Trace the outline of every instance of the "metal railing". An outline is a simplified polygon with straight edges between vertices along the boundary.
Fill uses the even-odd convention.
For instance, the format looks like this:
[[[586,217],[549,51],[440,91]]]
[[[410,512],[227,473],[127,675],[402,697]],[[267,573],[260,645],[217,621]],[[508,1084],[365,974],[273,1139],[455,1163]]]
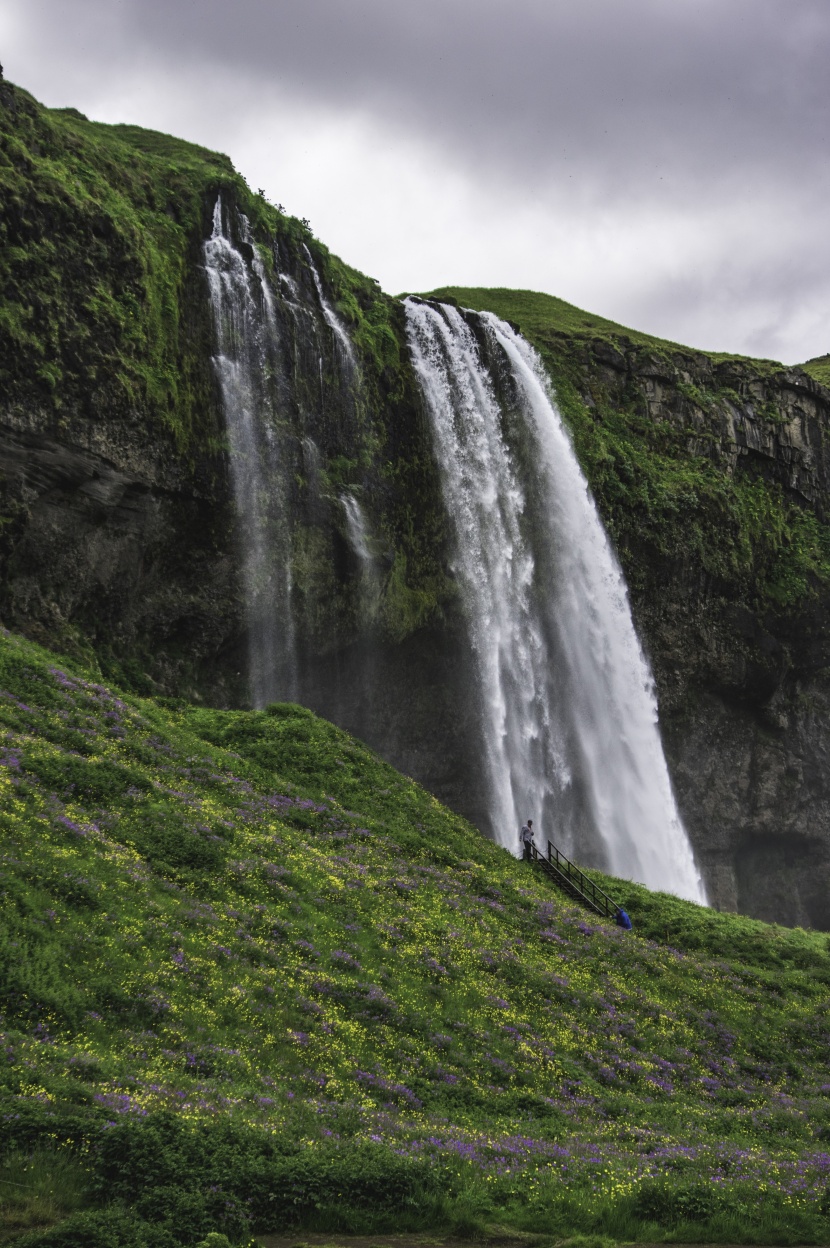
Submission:
[[[575,864],[565,857],[552,842],[548,841],[547,857],[539,850],[535,844],[531,844],[531,857],[549,870],[558,883],[568,892],[604,918],[615,918],[619,905],[600,888]]]

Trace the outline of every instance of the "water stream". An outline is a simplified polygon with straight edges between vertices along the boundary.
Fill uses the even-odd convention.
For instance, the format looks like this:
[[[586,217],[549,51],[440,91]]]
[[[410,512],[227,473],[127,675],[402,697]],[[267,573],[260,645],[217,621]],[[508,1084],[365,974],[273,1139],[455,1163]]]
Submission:
[[[535,351],[516,332],[492,314],[463,314],[453,307],[405,301],[410,346],[431,422],[446,506],[455,532],[454,564],[475,659],[493,836],[515,851],[519,825],[533,817],[539,844],[550,838],[581,861],[697,901],[705,901],[703,885],[676,806],[659,733],[653,681],[633,624],[626,586]]]
[[[356,359],[350,337],[343,323],[326,298],[320,277],[308,247],[303,243],[303,248],[314,283],[323,317],[333,334],[342,361],[346,366],[349,373],[354,373],[356,366]]]
[[[278,696],[292,697],[296,665],[291,600],[291,539],[284,494],[276,485],[283,481],[274,383],[279,345],[273,295],[256,248],[250,266],[234,242],[219,198],[214,209],[212,236],[204,245],[204,256],[218,349],[212,360],[220,383],[229,444],[230,472],[240,529],[241,562],[247,613],[247,635],[251,694],[254,705],[260,707]],[[240,215],[236,223],[238,238],[251,245],[247,220]]]
[[[409,299],[405,302],[410,350],[426,401],[448,515],[455,534],[454,564],[476,673],[470,710],[480,729],[492,835],[514,851],[520,823],[532,816],[542,846],[547,836],[584,862],[701,901],[705,895],[674,800],[659,734],[653,682],[633,625],[626,587],[535,352],[499,318]],[[225,414],[246,606],[251,697],[255,705],[298,696],[299,678],[292,605],[293,517],[290,491],[297,458],[301,457],[305,483],[304,523],[322,524],[325,512],[318,447],[308,432],[297,438],[281,415],[284,398],[295,384],[319,379],[322,420],[325,396],[320,329],[327,327],[342,385],[350,396],[359,382],[350,336],[326,298],[310,253],[305,255],[317,300],[308,303],[295,279],[281,273],[274,288],[244,216],[225,214],[220,198],[203,252],[218,345],[214,359]],[[365,513],[350,488],[338,495],[356,572],[355,603],[366,654],[365,688],[376,680],[371,655],[384,584]],[[287,325],[294,363],[292,372],[279,327]]]
[[[359,616],[364,627],[372,624],[377,613],[382,588],[378,567],[371,546],[370,531],[364,511],[354,494],[344,490],[340,495],[340,502],[344,512],[348,542],[359,566],[358,594]]]

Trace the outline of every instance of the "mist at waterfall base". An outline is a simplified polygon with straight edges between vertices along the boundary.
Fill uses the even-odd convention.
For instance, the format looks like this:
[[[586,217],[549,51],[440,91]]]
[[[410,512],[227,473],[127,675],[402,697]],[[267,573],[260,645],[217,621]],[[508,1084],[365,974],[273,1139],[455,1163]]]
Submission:
[[[625,583],[552,396],[541,362],[529,344],[493,314],[463,314],[454,307],[406,300],[409,343],[432,425],[446,508],[455,532],[454,568],[464,600],[477,671],[493,836],[515,852],[518,826],[529,816],[543,850],[549,838],[581,862],[704,903],[703,885],[675,803],[659,733],[653,681],[634,628]]]
[[[549,838],[583,862],[701,902],[705,896],[676,807],[660,741],[652,680],[633,627],[624,583],[536,357],[528,344],[497,318],[409,300],[405,303],[410,350],[431,422],[435,459],[455,540],[454,562],[477,679],[474,696],[487,780],[490,835],[515,853],[519,824],[532,816],[540,845]],[[294,521],[291,483],[296,455],[317,460],[316,447],[307,430],[290,427],[297,419],[283,337],[289,324],[315,366],[322,368],[322,335],[330,335],[343,389],[354,393],[361,382],[354,349],[306,248],[302,295],[294,278],[279,273],[273,289],[244,217],[226,221],[219,199],[203,254],[216,335],[215,367],[225,416],[246,608],[249,681],[254,706],[304,697],[293,598]],[[338,496],[346,538],[355,555],[359,622],[369,639],[383,593],[382,572],[372,553],[371,522],[352,491]]]

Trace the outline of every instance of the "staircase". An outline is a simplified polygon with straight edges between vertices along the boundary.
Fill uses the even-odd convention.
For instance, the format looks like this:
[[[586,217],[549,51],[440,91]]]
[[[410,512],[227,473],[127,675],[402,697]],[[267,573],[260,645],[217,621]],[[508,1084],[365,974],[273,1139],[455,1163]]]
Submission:
[[[619,906],[579,868],[562,854],[552,843],[548,840],[547,855],[543,854],[535,844],[531,843],[531,859],[569,896],[603,918],[614,919]]]

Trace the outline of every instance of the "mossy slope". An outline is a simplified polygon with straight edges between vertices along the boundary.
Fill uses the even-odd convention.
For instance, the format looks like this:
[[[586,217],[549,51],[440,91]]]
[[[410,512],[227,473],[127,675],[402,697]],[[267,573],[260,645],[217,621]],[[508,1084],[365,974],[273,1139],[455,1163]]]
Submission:
[[[119,695],[8,633],[0,641],[2,900],[3,1112],[8,1179],[20,1174],[21,1151],[35,1149],[33,1166],[48,1167],[54,1148],[77,1178],[67,1197],[91,1206],[72,1231],[50,1233],[38,1243],[192,1243],[213,1228],[238,1236],[294,1224],[349,1229],[503,1222],[557,1234],[577,1230],[659,1237],[678,1230],[730,1239],[780,1235],[823,1241],[830,1124],[825,1067],[830,950],[823,935],[767,927],[604,879],[636,916],[633,935],[595,921],[346,734],[298,707],[280,704],[260,713],[211,711]]]
[[[0,186],[2,190],[0,285],[4,294],[0,306],[0,379],[6,404],[13,408],[35,407],[58,415],[75,411],[116,420],[138,410],[176,435],[179,445],[198,429],[200,412],[207,408],[208,374],[184,319],[185,291],[193,284],[192,236],[204,219],[204,189],[241,183],[227,158],[186,143],[126,126],[108,127],[90,123],[74,110],[45,110],[23,91],[4,83],[0,85]]]

